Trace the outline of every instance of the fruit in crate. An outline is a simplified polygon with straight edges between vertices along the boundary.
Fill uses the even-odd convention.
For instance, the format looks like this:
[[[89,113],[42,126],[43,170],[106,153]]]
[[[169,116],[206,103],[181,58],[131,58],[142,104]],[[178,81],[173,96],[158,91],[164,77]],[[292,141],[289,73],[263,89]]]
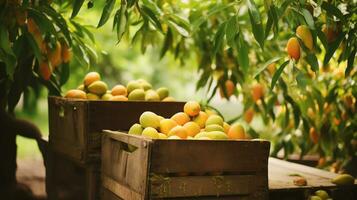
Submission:
[[[243,126],[237,123],[232,125],[230,125],[220,116],[214,113],[207,114],[206,111],[201,110],[201,107],[198,102],[190,101],[183,106],[183,112],[178,112],[169,118],[165,118],[149,111],[143,112],[139,118],[139,123],[134,124],[129,130],[129,134],[142,135],[142,136],[154,139],[170,139],[177,140],[181,139],[196,140],[209,140],[246,139],[245,131]]]
[[[176,101],[173,97],[169,96],[169,91],[166,87],[161,87],[155,90],[150,83],[142,79],[129,81],[126,85],[120,84],[115,85],[111,90],[108,90],[108,86],[105,82],[101,80],[100,74],[96,72],[90,72],[84,76],[83,84],[78,86],[77,90],[81,90],[82,92],[78,92],[70,90],[66,93],[65,97],[70,98],[82,99],[95,100],[123,101],[164,101],[162,102]],[[82,91],[83,92],[87,95],[83,95]]]

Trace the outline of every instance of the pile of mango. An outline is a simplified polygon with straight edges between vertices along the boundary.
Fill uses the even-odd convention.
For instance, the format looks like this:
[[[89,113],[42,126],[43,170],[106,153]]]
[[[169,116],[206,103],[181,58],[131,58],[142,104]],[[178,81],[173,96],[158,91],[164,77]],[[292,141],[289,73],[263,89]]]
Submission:
[[[169,91],[166,87],[162,87],[155,90],[152,89],[152,85],[148,82],[142,79],[131,81],[125,86],[120,84],[116,85],[110,90],[105,82],[101,80],[100,74],[96,72],[89,72],[84,78],[83,84],[79,85],[77,89],[73,89],[68,91],[65,96],[67,98],[77,99],[98,100],[123,101],[175,101],[175,99],[169,96]]]
[[[239,124],[230,125],[224,121],[222,117],[210,110],[202,111],[199,103],[195,101],[188,101],[183,108],[183,112],[178,112],[169,118],[165,118],[152,112],[148,111],[142,113],[139,119],[139,123],[132,125],[128,132],[128,134],[138,135],[154,139],[176,139],[209,140],[243,139],[246,139],[245,131],[243,126]]]

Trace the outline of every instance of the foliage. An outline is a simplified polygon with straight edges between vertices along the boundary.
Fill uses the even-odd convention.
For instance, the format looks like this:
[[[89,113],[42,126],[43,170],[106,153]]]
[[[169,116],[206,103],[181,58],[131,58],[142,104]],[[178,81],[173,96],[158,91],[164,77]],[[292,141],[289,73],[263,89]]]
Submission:
[[[119,42],[127,39],[134,45],[139,45],[143,54],[149,46],[159,49],[161,57],[169,53],[183,63],[189,59],[195,58],[200,77],[197,83],[197,89],[206,88],[208,103],[219,90],[223,97],[229,98],[231,91],[227,91],[226,84],[228,79],[234,83],[234,95],[242,97],[246,112],[253,109],[256,116],[259,112],[266,125],[273,124],[276,128],[273,155],[283,149],[286,155],[297,151],[303,154],[314,152],[333,158],[347,158],[356,154],[356,99],[357,95],[355,58],[357,49],[356,1],[340,1],[246,0],[185,1],[173,0],[106,0],[102,7],[102,14],[98,21],[98,28],[104,25],[113,15],[113,29]],[[84,7],[91,8],[98,1],[70,0],[58,0],[51,4],[47,1],[24,1],[20,4],[2,0],[0,13],[2,17],[1,25],[0,58],[1,64],[0,87],[4,93],[1,97],[2,108],[6,103],[10,112],[16,104],[21,94],[28,87],[37,88],[39,84],[45,85],[52,94],[59,94],[61,86],[67,81],[69,73],[68,65],[63,63],[61,67],[49,66],[54,72],[48,81],[38,74],[42,62],[48,60],[48,53],[41,51],[41,44],[28,27],[30,18],[37,24],[43,40],[51,49],[55,49],[57,41],[72,47],[75,56],[81,65],[88,65],[96,55],[87,41],[93,40],[93,36],[87,28],[75,20]],[[290,59],[285,50],[288,39],[297,35],[302,50],[297,59]],[[299,25],[306,25],[311,33],[313,48],[306,44],[306,39],[298,35],[295,30]],[[28,15],[25,25],[16,21],[13,13],[19,13],[19,9]],[[311,127],[319,134],[316,145],[310,137]],[[253,127],[249,131],[252,137],[260,137]]]

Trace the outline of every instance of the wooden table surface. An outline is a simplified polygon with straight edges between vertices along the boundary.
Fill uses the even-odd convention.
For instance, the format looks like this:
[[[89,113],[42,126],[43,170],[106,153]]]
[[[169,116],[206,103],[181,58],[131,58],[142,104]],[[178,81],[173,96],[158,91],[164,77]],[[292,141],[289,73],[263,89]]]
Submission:
[[[355,180],[355,185],[351,186],[343,187],[337,186],[330,181],[335,177],[339,175],[337,174],[315,168],[282,160],[274,158],[269,158],[269,164],[268,168],[270,197],[270,199],[305,199],[311,194],[319,189],[323,189],[327,191],[336,199],[352,199],[350,200],[357,199],[357,180]],[[307,186],[298,186],[294,185],[293,180],[298,177],[297,175],[304,177],[307,181]]]

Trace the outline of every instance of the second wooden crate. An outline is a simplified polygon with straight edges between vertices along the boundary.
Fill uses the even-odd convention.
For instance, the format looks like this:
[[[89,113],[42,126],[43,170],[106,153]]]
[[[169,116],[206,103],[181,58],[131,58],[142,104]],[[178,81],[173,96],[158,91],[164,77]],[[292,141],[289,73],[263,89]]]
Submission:
[[[76,162],[81,164],[93,162],[98,162],[100,158],[101,131],[104,129],[117,130],[128,130],[132,124],[138,122],[140,115],[146,111],[151,111],[164,117],[170,117],[174,114],[183,110],[184,102],[158,102],[128,101],[124,102],[112,101],[93,101],[69,99],[58,97],[48,97],[49,115],[49,142],[54,151],[65,155]]]
[[[109,131],[105,131],[102,140],[102,185],[108,196],[126,200],[152,199],[171,198],[191,198],[198,197],[201,199],[213,199],[219,197],[219,199],[268,199],[268,160],[270,144],[268,141],[228,140],[153,140],[120,132]],[[132,152],[127,151],[129,144],[138,148]]]

